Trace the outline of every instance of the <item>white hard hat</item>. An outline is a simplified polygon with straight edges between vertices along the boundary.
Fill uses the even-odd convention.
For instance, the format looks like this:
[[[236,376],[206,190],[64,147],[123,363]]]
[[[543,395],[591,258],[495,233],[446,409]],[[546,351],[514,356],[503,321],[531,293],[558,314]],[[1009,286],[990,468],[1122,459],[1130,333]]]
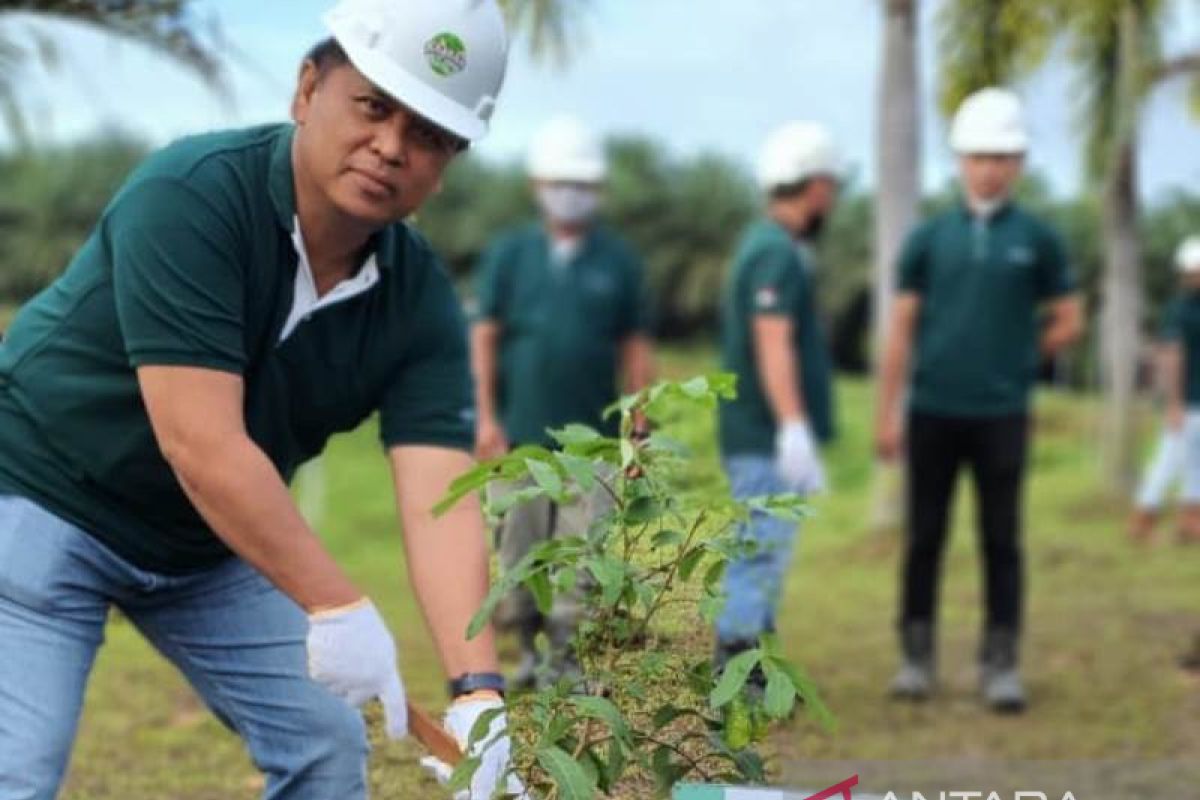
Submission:
[[[1025,153],[1029,147],[1029,139],[1021,102],[1013,92],[1005,89],[990,87],[978,91],[967,97],[960,106],[954,118],[951,133],[951,148],[960,155],[988,154],[1016,155]]]
[[[485,135],[505,76],[508,46],[503,16],[495,0],[342,0],[322,17],[325,23],[354,66],[382,90],[422,116],[464,139],[475,140]]]
[[[759,187],[768,192],[779,187],[793,185],[817,176],[824,176],[839,179],[842,171],[841,157],[829,131],[819,124],[795,120],[774,131],[767,139],[760,153],[757,168]]]
[[[568,116],[558,116],[546,123],[534,136],[528,152],[527,167],[529,176],[535,180],[592,183],[602,182],[607,177],[607,161],[603,146],[599,138],[578,119]]]
[[[1200,235],[1187,237],[1179,246],[1176,256],[1176,267],[1182,273],[1195,273],[1200,272]]]

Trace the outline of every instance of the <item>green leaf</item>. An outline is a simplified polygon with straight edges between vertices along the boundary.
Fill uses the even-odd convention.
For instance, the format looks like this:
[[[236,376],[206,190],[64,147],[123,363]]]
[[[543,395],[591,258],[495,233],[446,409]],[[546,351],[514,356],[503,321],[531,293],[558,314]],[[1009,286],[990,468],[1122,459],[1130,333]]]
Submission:
[[[496,474],[495,464],[488,462],[484,462],[455,479],[451,484],[446,494],[433,508],[433,515],[438,516],[443,515],[459,502],[462,498],[486,485]]]
[[[679,568],[679,575],[682,581],[686,582],[690,580],[692,574],[703,559],[706,553],[705,549],[701,546],[696,546],[681,558]]]
[[[581,424],[571,423],[560,429],[548,431],[552,438],[562,446],[569,447],[593,442],[602,438],[600,434],[592,428]]]
[[[614,735],[627,743],[631,743],[631,733],[628,724],[619,710],[611,701],[602,697],[586,695],[572,696],[569,700],[579,711],[582,716],[596,719],[604,723]]]
[[[632,442],[627,439],[620,439],[621,468],[627,468],[636,462],[637,452],[637,448]]]
[[[723,578],[728,564],[727,560],[717,560],[707,568],[703,581],[705,589],[711,592],[716,590]]]
[[[543,496],[545,492],[540,486],[531,486],[515,491],[506,493],[488,501],[487,509],[490,514],[497,516],[501,516],[509,512],[512,508]]]
[[[769,661],[763,661],[768,678],[764,699],[764,708],[769,715],[777,719],[782,719],[787,717],[793,709],[796,697],[796,688],[785,671],[778,669],[772,669],[773,663]]]
[[[526,459],[526,465],[531,476],[537,485],[543,489],[547,494],[553,497],[561,496],[563,492],[563,484],[561,476],[552,464],[532,459]]]
[[[611,605],[617,602],[623,592],[626,574],[625,565],[610,556],[587,558],[583,564],[595,578],[602,589],[602,602],[606,605]]]
[[[647,523],[656,519],[661,513],[661,505],[653,497],[642,496],[634,499],[625,510],[624,517],[626,524],[633,526]]]
[[[477,756],[461,759],[452,772],[446,788],[449,792],[453,793],[467,789],[474,775],[481,763],[481,758]]]
[[[584,770],[570,755],[557,746],[541,747],[536,751],[535,756],[539,764],[550,776],[558,790],[558,796],[564,800],[594,800],[597,787]]]
[[[831,732],[835,730],[837,726],[836,718],[824,703],[814,682],[804,674],[800,667],[792,662],[783,658],[773,657],[771,661],[773,666],[785,672],[795,688],[797,695],[802,701],[809,716],[826,730]]]
[[[582,491],[591,491],[597,484],[597,478],[595,472],[595,462],[575,455],[560,452],[555,454],[555,458],[565,471]]]
[[[540,570],[530,574],[523,582],[534,598],[538,611],[543,615],[550,615],[553,605],[554,594],[550,578],[545,570]]]
[[[739,695],[750,673],[759,662],[761,657],[761,652],[757,649],[753,649],[742,652],[735,656],[726,664],[719,681],[710,695],[710,706],[715,709],[725,705]]]
[[[610,740],[608,747],[608,756],[607,761],[603,763],[601,783],[603,790],[610,793],[620,780],[628,762],[626,747],[620,740],[615,738]]]
[[[680,532],[676,530],[664,530],[656,533],[651,540],[651,544],[653,548],[659,548],[673,546],[680,544],[684,541],[684,535]]]
[[[473,725],[468,735],[468,752],[477,743],[484,741],[488,736],[491,730],[492,723],[501,715],[505,714],[506,710],[503,706],[501,707],[489,709],[481,713]]]

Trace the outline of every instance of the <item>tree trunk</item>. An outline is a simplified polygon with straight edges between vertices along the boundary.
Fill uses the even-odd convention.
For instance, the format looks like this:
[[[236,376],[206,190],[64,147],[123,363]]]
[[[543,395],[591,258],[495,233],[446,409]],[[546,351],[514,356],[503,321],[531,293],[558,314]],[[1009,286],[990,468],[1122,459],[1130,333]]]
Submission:
[[[1113,491],[1123,495],[1130,491],[1136,478],[1136,383],[1141,334],[1141,251],[1137,227],[1138,211],[1135,142],[1131,139],[1121,145],[1119,160],[1105,193],[1105,230],[1106,272],[1104,286],[1105,303],[1103,320],[1107,385],[1105,409],[1105,463],[1108,482]]]
[[[895,261],[905,238],[916,222],[920,195],[920,122],[918,56],[918,0],[885,0],[884,50],[878,89],[877,158],[878,184],[875,234],[874,290],[873,294],[875,354],[880,354],[895,284]]]
[[[873,301],[873,348],[876,365],[882,351],[891,304],[895,289],[895,263],[905,238],[916,222],[920,197],[920,121],[918,51],[919,0],[884,0],[885,12],[883,54],[878,84],[877,157],[877,191]],[[876,468],[872,524],[877,531],[898,528],[902,505],[902,478],[900,469],[880,464]]]
[[[1104,196],[1104,234],[1105,262],[1103,332],[1107,386],[1104,419],[1104,463],[1110,488],[1121,496],[1130,493],[1136,478],[1136,389],[1141,333],[1141,250],[1138,230],[1137,127],[1141,98],[1137,49],[1139,20],[1135,9],[1126,6],[1120,19],[1119,80],[1116,133]]]

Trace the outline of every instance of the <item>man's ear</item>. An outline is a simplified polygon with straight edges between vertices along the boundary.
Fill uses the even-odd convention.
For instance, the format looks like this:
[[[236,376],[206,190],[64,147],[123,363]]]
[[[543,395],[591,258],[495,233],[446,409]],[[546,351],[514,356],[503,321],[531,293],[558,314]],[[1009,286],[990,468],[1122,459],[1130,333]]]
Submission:
[[[314,62],[307,59],[301,66],[298,78],[296,90],[291,105],[291,115],[294,122],[301,125],[306,121],[312,101],[312,97],[316,90],[320,77],[319,72]]]

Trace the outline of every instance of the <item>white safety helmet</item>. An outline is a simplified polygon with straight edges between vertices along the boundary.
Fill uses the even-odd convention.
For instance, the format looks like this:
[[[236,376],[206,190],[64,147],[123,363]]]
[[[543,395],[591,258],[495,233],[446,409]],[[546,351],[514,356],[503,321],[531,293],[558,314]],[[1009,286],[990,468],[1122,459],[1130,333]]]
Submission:
[[[840,154],[829,131],[819,124],[803,121],[793,121],[775,130],[767,139],[760,153],[757,168],[758,183],[763,191],[770,192],[780,187],[793,185],[814,177],[823,176],[840,179],[843,168]]]
[[[962,102],[955,116],[952,127],[950,141],[952,149],[959,155],[1022,155],[1029,149],[1029,137],[1020,100],[1013,92],[1001,88],[989,87],[973,93]]]
[[[1195,235],[1187,238],[1180,244],[1176,254],[1176,266],[1179,272],[1187,274],[1200,273],[1200,235]]]
[[[599,138],[578,119],[568,116],[558,116],[546,123],[534,136],[529,149],[527,160],[528,175],[535,180],[587,183],[601,183],[607,178],[608,165],[603,145]]]
[[[494,0],[342,0],[322,17],[324,22],[353,65],[374,84],[408,108],[467,141],[485,136],[505,76],[508,46],[503,14]]]

